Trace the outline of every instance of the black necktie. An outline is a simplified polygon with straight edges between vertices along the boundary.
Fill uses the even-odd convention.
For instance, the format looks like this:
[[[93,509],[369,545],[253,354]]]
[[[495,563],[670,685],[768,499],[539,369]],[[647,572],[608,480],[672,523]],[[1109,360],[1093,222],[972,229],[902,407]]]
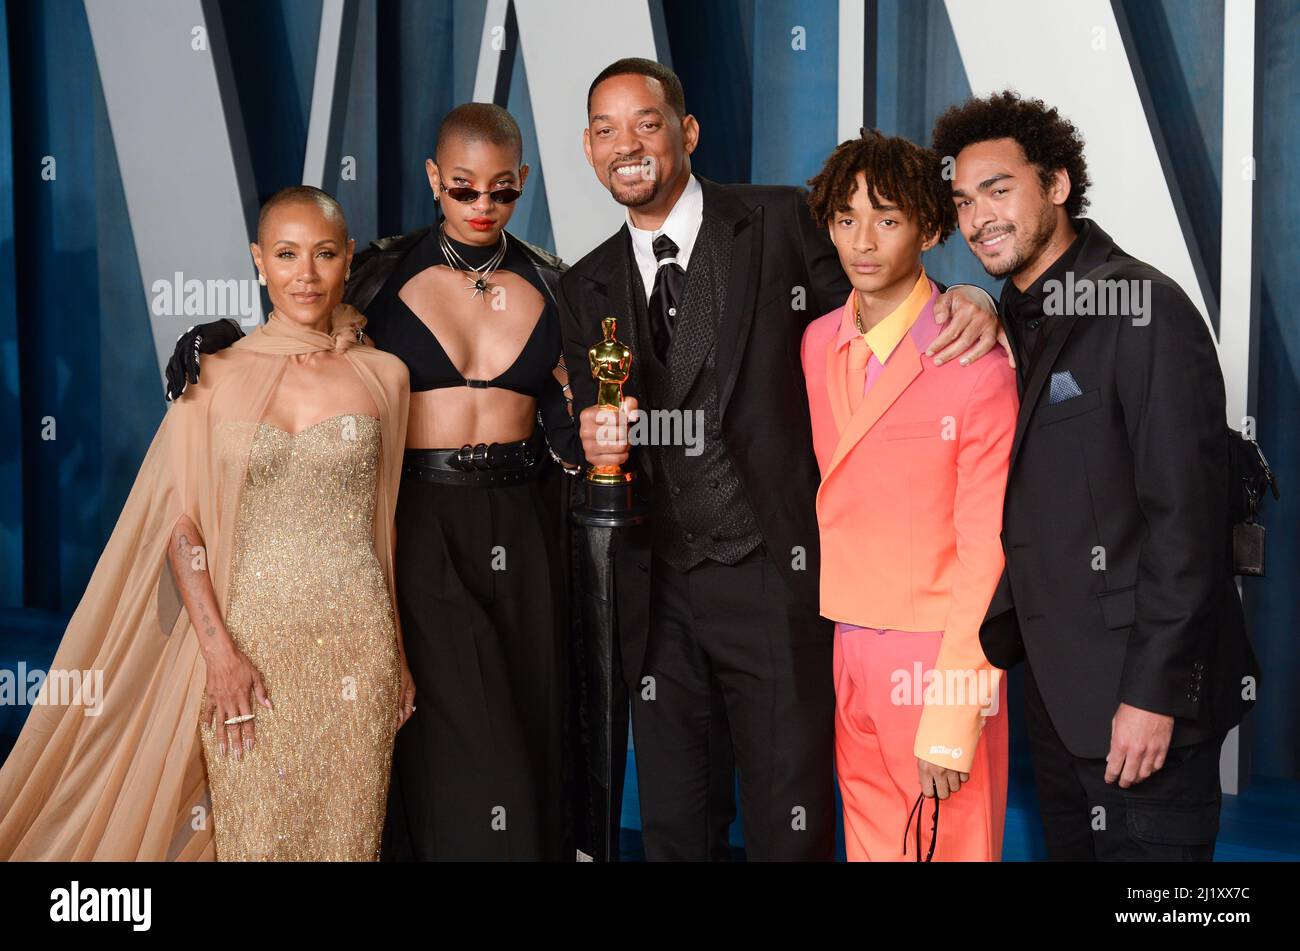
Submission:
[[[670,346],[680,292],[684,283],[685,271],[676,261],[678,247],[667,234],[662,234],[653,241],[653,248],[658,264],[648,308],[648,312],[653,348],[661,363],[666,363]]]

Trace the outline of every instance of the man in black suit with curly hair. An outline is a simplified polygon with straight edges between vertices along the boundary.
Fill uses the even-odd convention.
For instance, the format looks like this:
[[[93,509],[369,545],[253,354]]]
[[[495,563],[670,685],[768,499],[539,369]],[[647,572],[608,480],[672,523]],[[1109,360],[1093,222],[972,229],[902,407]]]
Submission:
[[[1220,808],[1219,752],[1226,733],[1253,703],[1257,664],[1246,635],[1231,559],[1230,450],[1223,379],[1210,329],[1181,288],[1164,274],[1128,255],[1095,223],[1083,217],[1089,181],[1081,137],[1073,124],[1042,102],[1003,92],[952,107],[934,128],[934,149],[956,160],[952,189],[961,231],[988,274],[1006,279],[999,307],[1019,365],[1021,400],[1004,508],[1005,573],[981,634],[985,653],[1001,667],[1026,659],[1026,713],[1049,856],[1069,860],[1208,860],[1212,858]]]

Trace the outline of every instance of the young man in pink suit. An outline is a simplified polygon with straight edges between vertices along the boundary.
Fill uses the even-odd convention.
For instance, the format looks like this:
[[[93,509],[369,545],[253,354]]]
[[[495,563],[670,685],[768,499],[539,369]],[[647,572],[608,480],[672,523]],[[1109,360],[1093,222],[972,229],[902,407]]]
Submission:
[[[809,207],[815,219],[826,226],[854,289],[845,304],[814,321],[803,335],[802,354],[821,480],[816,502],[822,553],[821,614],[835,622],[836,766],[843,801],[848,859],[881,861],[916,857],[947,861],[1000,859],[1008,774],[1005,684],[980,647],[978,632],[1004,565],[1000,538],[1003,497],[1017,410],[1014,370],[1001,353],[938,366],[922,357],[937,329],[930,312],[941,290],[925,273],[920,256],[952,233],[956,215],[936,156],[913,143],[870,130],[838,147],[810,183]],[[932,831],[942,801],[937,837]]]

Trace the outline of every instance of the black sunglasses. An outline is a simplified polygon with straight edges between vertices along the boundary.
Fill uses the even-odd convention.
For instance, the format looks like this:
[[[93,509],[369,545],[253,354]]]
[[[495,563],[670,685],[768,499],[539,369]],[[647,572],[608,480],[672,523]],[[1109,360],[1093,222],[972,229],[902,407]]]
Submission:
[[[510,204],[517,200],[522,194],[522,190],[506,187],[486,192],[482,192],[468,187],[449,187],[439,182],[442,191],[457,202],[469,204],[475,202],[482,194],[487,194],[494,203],[501,204]]]
[[[932,779],[932,791],[935,792],[934,799],[933,822],[930,844],[925,858],[921,859],[922,822],[923,804],[926,797],[924,793],[920,794],[909,815],[903,838],[903,855],[907,853],[907,837],[912,825],[912,818],[916,815],[916,850],[915,861],[930,863],[936,847],[939,815],[939,799],[935,785]]]

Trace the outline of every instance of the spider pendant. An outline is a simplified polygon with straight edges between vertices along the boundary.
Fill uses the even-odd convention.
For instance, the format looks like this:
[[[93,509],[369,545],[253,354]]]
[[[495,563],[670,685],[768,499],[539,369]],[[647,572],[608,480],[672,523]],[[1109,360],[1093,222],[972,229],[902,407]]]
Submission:
[[[466,289],[471,290],[471,296],[477,296],[484,295],[492,286],[485,277],[480,277],[467,280]]]

